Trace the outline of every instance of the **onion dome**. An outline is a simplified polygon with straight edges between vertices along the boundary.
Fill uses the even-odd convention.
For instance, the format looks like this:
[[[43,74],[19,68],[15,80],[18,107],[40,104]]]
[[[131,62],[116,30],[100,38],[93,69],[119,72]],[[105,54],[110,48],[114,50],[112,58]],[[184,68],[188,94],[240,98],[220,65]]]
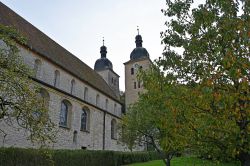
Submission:
[[[130,56],[130,60],[139,59],[145,57],[149,57],[149,53],[147,51],[143,46],[142,48],[142,41],[143,43],[142,37],[143,36],[139,35],[139,29],[136,30],[138,30],[138,34],[135,38],[136,48],[131,52]]]
[[[113,66],[110,60],[106,58],[107,51],[107,47],[105,46],[104,45],[104,39],[103,42],[103,46],[100,47],[101,58],[100,58],[97,60],[96,61],[94,66],[94,70],[98,71],[103,70],[109,69],[113,69]]]

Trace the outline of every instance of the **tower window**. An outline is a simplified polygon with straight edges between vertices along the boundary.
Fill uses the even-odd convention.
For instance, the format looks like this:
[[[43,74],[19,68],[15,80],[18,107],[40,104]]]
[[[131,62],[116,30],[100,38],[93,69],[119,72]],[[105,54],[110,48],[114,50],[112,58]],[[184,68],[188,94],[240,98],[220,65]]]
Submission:
[[[141,86],[141,83],[139,79],[138,84],[138,88],[142,87]]]
[[[134,68],[131,68],[131,75],[134,75]]]
[[[134,82],[134,89],[136,89],[136,82]]]

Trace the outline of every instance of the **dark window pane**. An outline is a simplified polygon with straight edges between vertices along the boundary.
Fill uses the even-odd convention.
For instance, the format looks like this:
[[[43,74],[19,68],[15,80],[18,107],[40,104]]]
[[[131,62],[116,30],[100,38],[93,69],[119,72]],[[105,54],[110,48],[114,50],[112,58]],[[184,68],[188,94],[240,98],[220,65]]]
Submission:
[[[67,122],[68,110],[68,105],[63,101],[61,105],[60,117],[60,121],[59,124],[63,126],[67,126]]]

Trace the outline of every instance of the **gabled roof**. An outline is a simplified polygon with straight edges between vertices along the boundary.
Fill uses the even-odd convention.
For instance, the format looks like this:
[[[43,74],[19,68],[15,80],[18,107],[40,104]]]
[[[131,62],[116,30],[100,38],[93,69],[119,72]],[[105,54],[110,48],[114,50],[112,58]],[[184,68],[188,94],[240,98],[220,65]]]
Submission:
[[[31,50],[35,52],[57,65],[89,85],[105,94],[118,102],[120,102],[115,94],[102,77],[91,68],[71,53],[50,38],[23,18],[6,6],[0,1],[0,24],[13,27],[19,31],[21,35],[22,35],[28,40],[27,45]]]

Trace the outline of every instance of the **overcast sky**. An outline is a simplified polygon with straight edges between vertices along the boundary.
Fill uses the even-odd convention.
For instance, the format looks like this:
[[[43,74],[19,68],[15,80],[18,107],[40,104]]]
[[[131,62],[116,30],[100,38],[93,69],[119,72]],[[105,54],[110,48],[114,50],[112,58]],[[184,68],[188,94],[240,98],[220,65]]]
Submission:
[[[105,44],[107,47],[107,58],[110,59],[113,64],[113,70],[120,75],[120,89],[124,91],[124,67],[123,63],[129,60],[131,51],[135,48],[135,37],[137,33],[137,27],[138,25],[143,39],[143,45],[148,51],[152,60],[158,58],[163,53],[163,47],[161,44],[160,32],[164,30],[164,23],[166,19],[161,12],[161,9],[165,8],[165,0],[71,0],[73,1],[65,0],[0,0],[5,4],[62,46],[79,58],[93,69],[95,61],[100,57],[100,47],[102,44],[102,37],[105,36]]]

